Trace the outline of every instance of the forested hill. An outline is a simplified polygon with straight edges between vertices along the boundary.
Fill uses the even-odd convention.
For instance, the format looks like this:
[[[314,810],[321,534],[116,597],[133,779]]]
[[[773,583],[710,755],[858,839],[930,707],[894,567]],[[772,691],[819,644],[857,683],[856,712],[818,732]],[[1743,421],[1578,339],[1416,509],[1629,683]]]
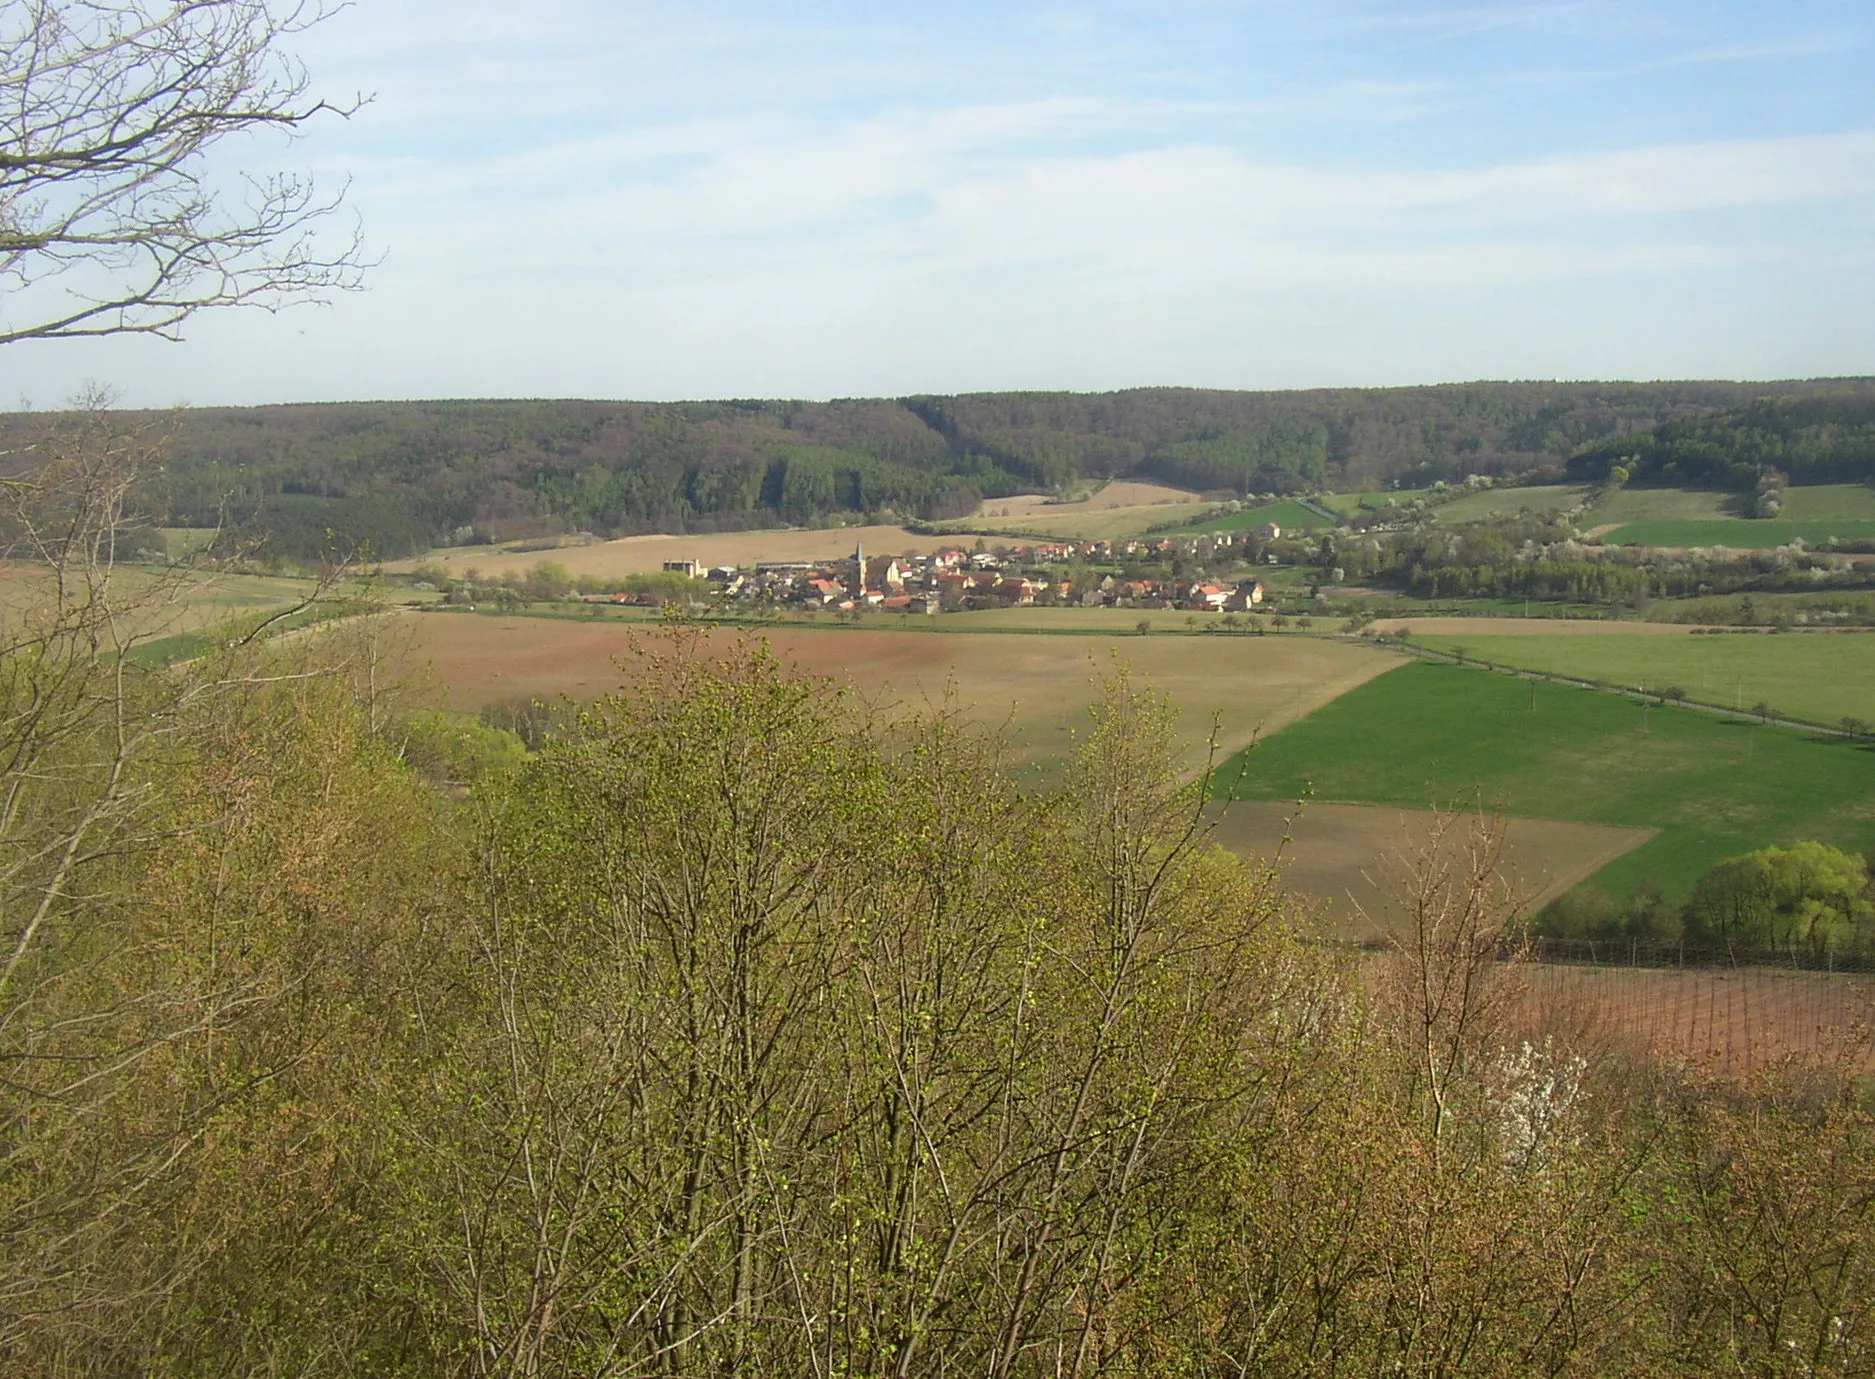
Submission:
[[[1110,477],[1152,478],[1206,492],[1263,493],[1418,484],[1475,473],[1561,476],[1571,456],[1641,434],[1674,436],[1673,427],[1730,427],[1721,414],[1771,398],[1770,407],[1845,394],[1875,400],[1875,379],[1815,382],[1483,383],[1395,389],[1233,392],[1164,388],[1097,394],[1015,393],[828,402],[751,401],[657,404],[578,401],[472,401],[207,408],[180,413],[169,468],[152,500],[173,526],[207,526],[223,518],[296,559],[361,541],[388,558],[440,543],[500,540],[578,530],[604,535],[823,523],[842,513],[926,519],[967,515],[980,499]],[[46,417],[0,417],[0,442],[17,442]]]
[[[1616,463],[1627,469],[1632,482],[1692,487],[1749,488],[1767,469],[1781,472],[1791,483],[1806,484],[1875,480],[1875,391],[1865,386],[1768,398],[1718,413],[1666,422],[1638,435],[1613,436],[1584,448],[1567,463],[1570,477],[1601,482]]]

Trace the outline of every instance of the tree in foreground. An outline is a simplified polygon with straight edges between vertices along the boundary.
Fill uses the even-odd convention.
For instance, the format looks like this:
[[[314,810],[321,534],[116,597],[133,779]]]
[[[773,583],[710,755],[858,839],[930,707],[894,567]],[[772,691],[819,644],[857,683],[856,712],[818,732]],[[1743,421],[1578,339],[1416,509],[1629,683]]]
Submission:
[[[619,693],[552,727],[535,752],[456,750],[430,718],[385,714],[367,676],[330,673],[345,632],[125,678],[168,731],[124,768],[138,807],[80,851],[0,1006],[0,1374],[801,1375],[1862,1373],[1868,1356],[1871,1125],[1853,1079],[1793,1067],[1743,1087],[1656,1064],[1522,990],[1491,837],[1452,821],[1410,872],[1408,927],[1382,960],[1323,947],[1264,872],[1209,846],[1201,785],[1180,781],[1163,703],[1116,679],[1058,789],[1025,796],[999,768],[999,744],[942,707],[877,726],[828,684],[794,675],[754,647],[678,626],[641,645]],[[20,824],[63,818],[53,755],[19,791]]]
[[[274,306],[356,286],[363,263],[356,234],[328,238],[324,228],[343,195],[322,193],[308,177],[286,174],[234,177],[209,157],[238,136],[269,130],[296,131],[323,115],[349,115],[360,102],[335,105],[311,95],[308,77],[284,46],[329,13],[318,0],[25,0],[0,7],[0,304],[0,344],[134,332],[173,338],[196,311],[230,305]]]

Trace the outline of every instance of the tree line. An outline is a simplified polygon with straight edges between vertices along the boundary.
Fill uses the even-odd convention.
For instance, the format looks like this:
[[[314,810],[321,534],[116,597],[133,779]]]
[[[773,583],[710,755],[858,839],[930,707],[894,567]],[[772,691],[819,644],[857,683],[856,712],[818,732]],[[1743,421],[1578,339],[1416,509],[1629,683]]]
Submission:
[[[1780,955],[1822,965],[1827,960],[1866,961],[1875,954],[1875,888],[1866,859],[1811,840],[1786,847],[1771,846],[1720,862],[1700,877],[1683,906],[1666,905],[1655,887],[1643,886],[1625,906],[1592,885],[1577,887],[1548,905],[1538,918],[1538,932],[1553,938],[1628,939],[1651,944],[1679,944],[1734,953],[1747,960],[1751,954]]]
[[[168,525],[229,528],[298,563],[362,546],[390,558],[432,546],[590,531],[603,536],[826,523],[842,517],[932,521],[969,514],[982,499],[1133,476],[1221,494],[1284,493],[1460,480],[1471,473],[1559,477],[1582,448],[1611,443],[1623,454],[1654,425],[1697,426],[1729,436],[1736,413],[1713,414],[1770,390],[1808,395],[1815,384],[1500,384],[1259,394],[1151,388],[1106,394],[996,394],[820,402],[759,401],[669,404],[518,401],[340,404],[190,410],[169,418],[125,418],[174,426],[171,460],[144,495]],[[10,451],[30,446],[49,418],[17,414],[0,419],[0,439]]]
[[[1769,397],[1711,415],[1671,420],[1637,435],[1609,438],[1584,448],[1567,461],[1568,476],[1579,481],[1604,482],[1618,466],[1632,482],[1660,486],[1731,489],[1754,494],[1747,516],[1775,517],[1784,483],[1814,484],[1875,481],[1875,393],[1844,386],[1793,396]]]

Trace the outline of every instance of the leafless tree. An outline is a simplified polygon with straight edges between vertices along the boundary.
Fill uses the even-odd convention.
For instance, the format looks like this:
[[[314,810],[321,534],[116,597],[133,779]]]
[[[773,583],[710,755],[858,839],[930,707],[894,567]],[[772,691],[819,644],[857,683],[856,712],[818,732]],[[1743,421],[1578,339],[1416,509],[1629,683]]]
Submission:
[[[175,339],[188,318],[208,306],[247,305],[268,308],[357,286],[365,263],[357,233],[331,238],[324,231],[345,193],[321,191],[307,175],[272,174],[231,178],[209,166],[208,152],[231,136],[266,129],[295,131],[321,116],[349,116],[364,98],[336,104],[311,96],[306,71],[280,45],[329,16],[326,4],[268,0],[5,0],[0,9],[0,342],[137,333]]]

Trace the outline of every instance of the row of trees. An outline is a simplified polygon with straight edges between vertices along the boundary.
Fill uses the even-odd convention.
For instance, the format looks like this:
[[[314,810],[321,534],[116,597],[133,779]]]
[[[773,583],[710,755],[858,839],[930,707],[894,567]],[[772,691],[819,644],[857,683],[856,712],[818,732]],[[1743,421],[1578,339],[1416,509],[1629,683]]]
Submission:
[[[1579,887],[1552,902],[1539,917],[1538,931],[1555,938],[1630,939],[1645,943],[1674,943],[1748,954],[1780,953],[1805,960],[1864,959],[1875,954],[1875,889],[1867,859],[1812,840],[1785,847],[1771,846],[1720,862],[1700,877],[1683,905],[1667,905],[1655,889],[1643,888],[1624,905],[1596,887]],[[1774,717],[1767,704],[1756,710]]]
[[[1342,538],[1322,558],[1342,566],[1348,579],[1385,581],[1423,598],[1523,598],[1547,601],[1635,605],[1651,599],[1717,597],[1747,590],[1809,592],[1819,588],[1862,589],[1870,584],[1866,572],[1842,568],[1821,556],[1783,551],[1733,552],[1725,555],[1667,554],[1652,549],[1583,545],[1548,523],[1520,521],[1445,530],[1420,530],[1382,536]]]

